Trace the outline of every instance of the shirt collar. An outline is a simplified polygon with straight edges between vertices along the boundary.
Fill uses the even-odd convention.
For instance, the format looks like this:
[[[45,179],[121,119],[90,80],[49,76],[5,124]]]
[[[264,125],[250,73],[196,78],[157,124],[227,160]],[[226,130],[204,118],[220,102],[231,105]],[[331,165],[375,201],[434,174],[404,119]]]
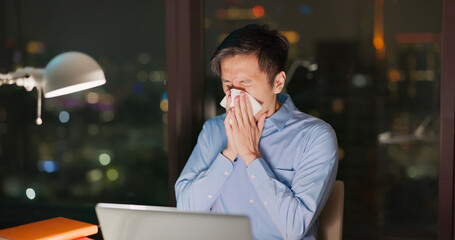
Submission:
[[[272,116],[266,119],[264,128],[265,127],[269,127],[273,124],[280,132],[284,128],[287,122],[292,115],[295,108],[295,107],[289,95],[287,94],[277,94],[277,99],[282,105]]]

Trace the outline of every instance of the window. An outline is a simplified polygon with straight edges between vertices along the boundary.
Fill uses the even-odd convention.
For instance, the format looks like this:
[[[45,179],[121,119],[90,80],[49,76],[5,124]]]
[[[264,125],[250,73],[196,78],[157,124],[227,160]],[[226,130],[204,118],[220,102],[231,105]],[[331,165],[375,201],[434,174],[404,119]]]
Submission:
[[[436,239],[438,216],[439,125],[441,61],[442,1],[421,0],[417,1],[372,1],[353,0],[345,1],[265,1],[256,3],[240,1],[229,1],[225,2],[205,1],[205,50],[207,63],[220,42],[232,31],[249,23],[266,24],[281,31],[287,36],[290,42],[290,51],[287,69],[287,92],[300,110],[321,118],[333,126],[337,134],[339,146],[339,163],[338,179],[344,181],[346,189],[344,223],[344,239],[363,239],[392,237]],[[205,114],[207,119],[224,111],[218,104],[223,96],[219,79],[215,79],[207,69],[206,80]]]
[[[55,1],[5,1],[0,3],[2,11],[1,31],[0,72],[5,73],[24,66],[43,67],[55,56],[65,51],[79,51],[89,54],[101,65],[106,75],[107,83],[102,86],[74,94],[43,100],[43,123],[40,127],[35,124],[37,91],[27,92],[22,88],[14,86],[0,86],[0,227],[4,228],[50,217],[63,216],[93,223],[97,222],[93,206],[99,202],[116,202],[155,205],[168,205],[167,132],[167,112],[164,1],[143,1],[139,4],[130,4],[126,2],[90,1],[67,2]]]

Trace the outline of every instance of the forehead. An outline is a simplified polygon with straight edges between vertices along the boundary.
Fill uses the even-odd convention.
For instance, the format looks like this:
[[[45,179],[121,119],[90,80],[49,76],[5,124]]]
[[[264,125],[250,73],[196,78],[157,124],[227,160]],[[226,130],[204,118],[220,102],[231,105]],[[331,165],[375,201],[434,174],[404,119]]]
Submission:
[[[227,79],[231,80],[231,78],[242,77],[258,77],[258,75],[264,75],[260,70],[257,57],[253,55],[234,55],[230,56],[224,58],[221,62],[221,75],[223,79]]]

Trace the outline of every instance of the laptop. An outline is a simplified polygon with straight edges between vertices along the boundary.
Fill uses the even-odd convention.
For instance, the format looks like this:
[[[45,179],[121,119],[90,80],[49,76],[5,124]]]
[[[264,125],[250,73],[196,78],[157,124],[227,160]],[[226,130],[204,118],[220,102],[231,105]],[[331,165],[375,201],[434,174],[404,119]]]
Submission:
[[[210,240],[214,239],[223,240],[233,239],[240,240],[251,240],[252,236],[250,222],[248,216],[216,214],[196,212],[183,211],[176,208],[152,206],[123,204],[98,203],[95,208],[101,230],[104,240],[122,240],[126,239],[137,240],[148,239],[173,240],[177,239],[196,240]]]

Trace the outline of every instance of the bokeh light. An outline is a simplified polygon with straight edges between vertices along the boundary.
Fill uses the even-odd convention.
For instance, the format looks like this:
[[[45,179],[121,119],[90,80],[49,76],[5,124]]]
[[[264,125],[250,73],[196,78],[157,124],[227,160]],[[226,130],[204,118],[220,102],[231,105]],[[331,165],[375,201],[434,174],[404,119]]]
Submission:
[[[384,39],[382,37],[378,36],[379,37],[374,37],[373,43],[375,48],[378,50],[383,50],[384,48]]]
[[[340,160],[344,159],[345,155],[345,152],[343,148],[339,147],[338,150],[338,159]]]
[[[107,110],[108,111],[104,111],[100,113],[100,119],[104,122],[109,122],[113,120],[115,116],[113,111]]]
[[[150,62],[151,58],[149,54],[144,52],[143,52],[139,54],[138,57],[138,62],[141,64],[148,64]]]
[[[90,182],[95,182],[100,181],[103,177],[103,172],[99,169],[94,169],[86,173],[86,179]]]
[[[299,33],[298,33],[294,31],[281,31],[282,34],[286,36],[286,37],[289,41],[289,43],[294,44],[298,42],[299,42],[300,38],[300,37]]]
[[[94,92],[88,92],[86,95],[86,99],[87,103],[91,104],[95,104],[98,103],[99,99],[100,98],[98,93]]]
[[[133,90],[134,94],[139,95],[143,93],[144,92],[144,88],[142,84],[138,83],[136,83],[135,85],[134,83]]]
[[[167,98],[166,100],[162,100],[160,103],[160,108],[163,112],[167,112],[168,110],[168,103]]]
[[[33,54],[44,53],[45,49],[45,45],[41,42],[35,41],[31,41],[27,43],[26,49],[28,53]]]
[[[241,15],[241,13],[240,9],[236,8],[229,8],[227,11],[227,17],[230,19],[240,19]]]
[[[37,166],[40,171],[43,171],[49,173],[57,172],[59,168],[59,164],[55,161],[47,160],[38,161],[38,166]]]
[[[299,11],[300,13],[304,15],[311,15],[313,13],[313,9],[310,6],[302,4],[301,6],[300,4]]]
[[[361,88],[366,86],[367,84],[367,77],[363,74],[355,74],[352,78],[352,84],[356,87]]]
[[[111,158],[109,154],[105,153],[99,155],[99,160],[100,164],[104,166],[108,165],[111,161]]]
[[[308,70],[311,71],[317,71],[318,69],[318,64],[314,63],[312,64],[311,64],[308,66]]]
[[[260,18],[264,16],[265,12],[265,10],[262,6],[258,5],[257,5],[255,6],[254,6],[252,10],[253,14],[256,18]]]
[[[401,80],[401,76],[402,74],[397,69],[393,69],[388,72],[389,81],[392,82],[397,82]]]
[[[70,119],[70,114],[66,111],[61,111],[59,114],[59,121],[62,123],[67,123]]]
[[[35,199],[36,195],[36,193],[34,189],[32,188],[27,188],[26,190],[26,194],[27,198],[31,200]]]
[[[340,113],[343,112],[344,108],[344,100],[340,98],[335,98],[332,102],[332,111],[336,113]]]
[[[223,20],[227,18],[227,13],[225,9],[218,9],[217,11],[217,15],[218,19]]]
[[[142,71],[137,72],[136,77],[139,82],[145,82],[147,79],[148,81],[149,75],[146,71],[140,70]]]
[[[116,181],[117,180],[119,175],[118,171],[114,168],[111,168],[107,170],[106,175],[108,179],[108,180],[112,181]]]
[[[156,70],[157,71],[152,71],[149,73],[149,77],[150,81],[155,82],[163,82],[165,80],[166,76],[165,72],[164,71]]]

